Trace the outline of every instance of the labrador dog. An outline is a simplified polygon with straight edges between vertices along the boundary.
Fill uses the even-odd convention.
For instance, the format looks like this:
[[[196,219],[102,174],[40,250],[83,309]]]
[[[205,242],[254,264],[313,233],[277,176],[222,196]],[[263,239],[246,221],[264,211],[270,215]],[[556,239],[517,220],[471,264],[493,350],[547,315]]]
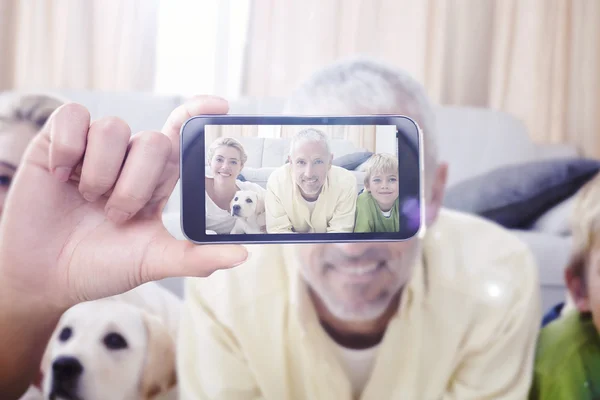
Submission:
[[[264,194],[253,191],[246,191],[242,190],[237,192],[231,202],[231,215],[235,217],[236,222],[230,234],[256,234],[265,233],[266,222]]]
[[[155,283],[148,283],[121,295],[99,300],[81,303],[67,310],[62,316],[47,347],[41,366],[43,399],[48,400],[94,400],[99,399],[122,400],[177,399],[175,350],[181,300]]]

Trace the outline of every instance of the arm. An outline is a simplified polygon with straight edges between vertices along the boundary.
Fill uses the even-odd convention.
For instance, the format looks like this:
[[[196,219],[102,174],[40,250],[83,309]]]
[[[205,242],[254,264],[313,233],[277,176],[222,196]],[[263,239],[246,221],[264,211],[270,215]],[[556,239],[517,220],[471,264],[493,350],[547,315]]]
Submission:
[[[541,318],[540,292],[536,265],[532,255],[527,249],[501,261],[507,271],[514,271],[515,276],[507,293],[510,299],[505,301],[501,310],[497,307],[489,307],[486,314],[481,317],[493,323],[494,328],[485,329],[490,334],[477,347],[470,350],[458,366],[442,400],[520,400],[527,399],[533,376],[535,349]],[[498,265],[498,270],[502,270],[502,265]]]
[[[368,202],[366,200],[365,196],[362,194],[357,197],[356,218],[355,223],[354,232],[373,232],[374,230],[372,224],[371,218],[369,218]]]
[[[181,400],[201,400],[205,399],[224,400],[259,400],[263,397],[250,369],[244,359],[244,355],[232,332],[220,323],[211,312],[197,292],[191,286],[189,280],[186,284],[186,298],[180,326],[178,341],[177,362],[179,393]]]
[[[286,212],[278,193],[278,183],[271,176],[267,183],[267,189],[265,195],[265,210],[267,233],[292,233],[293,226]]]
[[[16,399],[26,392],[29,386],[37,381],[40,376],[40,366],[42,357],[48,342],[62,314],[62,310],[55,309],[45,302],[38,304],[21,295],[18,291],[1,284],[2,280],[0,279],[0,352],[0,391],[6,399]]]
[[[337,200],[337,204],[335,208],[333,216],[329,222],[327,229],[327,232],[353,232],[356,215],[357,194],[356,185],[356,179],[352,175],[352,184],[348,184],[344,189],[343,193],[341,193]]]

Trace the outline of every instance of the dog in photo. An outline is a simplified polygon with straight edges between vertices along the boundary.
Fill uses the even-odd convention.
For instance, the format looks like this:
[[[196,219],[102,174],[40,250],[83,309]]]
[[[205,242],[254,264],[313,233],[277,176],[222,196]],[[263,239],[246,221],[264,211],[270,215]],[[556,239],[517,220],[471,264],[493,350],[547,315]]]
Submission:
[[[236,192],[231,202],[231,215],[235,217],[236,222],[230,234],[258,234],[266,232],[266,220],[264,194],[253,191],[245,190],[241,190]]]
[[[180,311],[180,299],[156,283],[148,283],[121,295],[78,304],[66,311],[62,316],[48,344],[41,366],[42,381],[41,388],[44,400],[97,400],[101,399],[122,400],[173,400],[177,398],[176,351],[176,341]]]

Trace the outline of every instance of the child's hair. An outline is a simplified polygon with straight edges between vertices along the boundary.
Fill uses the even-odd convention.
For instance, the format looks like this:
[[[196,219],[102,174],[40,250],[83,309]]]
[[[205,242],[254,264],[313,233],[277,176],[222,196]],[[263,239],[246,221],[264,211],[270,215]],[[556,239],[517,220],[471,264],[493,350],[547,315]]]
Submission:
[[[599,243],[600,235],[600,173],[584,185],[575,196],[573,210],[570,223],[571,227],[573,243],[573,251],[569,262],[567,268],[574,277],[579,277],[585,287],[586,281],[586,277],[587,265],[591,251]]]
[[[248,157],[242,144],[237,140],[233,138],[229,137],[221,137],[214,141],[209,147],[207,153],[207,159],[208,163],[212,162],[213,157],[215,152],[218,147],[225,146],[234,148],[238,150],[240,154],[240,161],[243,166],[246,162]]]
[[[392,171],[397,174],[398,172],[398,161],[397,157],[391,154],[383,153],[378,153],[371,156],[367,161],[365,165],[365,169],[366,173],[364,180],[364,185],[368,187],[371,177],[378,172]]]

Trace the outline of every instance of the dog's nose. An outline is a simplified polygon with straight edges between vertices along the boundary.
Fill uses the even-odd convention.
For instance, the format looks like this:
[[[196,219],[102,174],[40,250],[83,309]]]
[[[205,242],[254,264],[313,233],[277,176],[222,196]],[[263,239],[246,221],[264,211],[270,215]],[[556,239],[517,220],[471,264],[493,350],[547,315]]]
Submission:
[[[237,204],[235,205],[234,205],[232,209],[234,210],[232,211],[239,211],[241,208],[241,206]]]
[[[73,357],[65,357],[67,356],[58,358],[53,362],[52,367],[53,372],[55,380],[61,380],[77,378],[83,371],[83,367],[77,358]]]

